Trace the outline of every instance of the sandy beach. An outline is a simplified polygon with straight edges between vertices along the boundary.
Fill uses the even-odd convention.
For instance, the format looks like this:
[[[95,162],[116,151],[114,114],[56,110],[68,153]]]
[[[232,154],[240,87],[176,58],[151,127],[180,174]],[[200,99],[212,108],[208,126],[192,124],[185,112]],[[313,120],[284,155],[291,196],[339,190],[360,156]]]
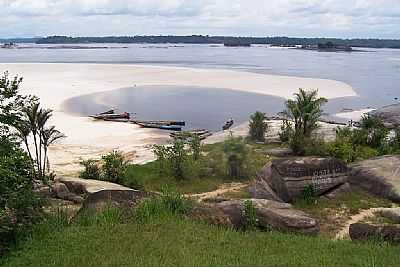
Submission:
[[[167,142],[169,133],[153,130],[143,129],[133,125],[120,123],[98,122],[88,118],[78,117],[67,113],[63,110],[62,103],[72,97],[122,88],[147,85],[193,86],[234,90],[250,92],[289,98],[300,88],[311,89],[318,89],[320,95],[330,99],[334,98],[356,96],[355,91],[348,85],[341,82],[330,80],[259,74],[241,71],[213,69],[200,69],[177,67],[138,65],[99,64],[66,64],[28,63],[10,64],[0,63],[0,72],[9,71],[12,76],[17,75],[24,77],[21,93],[26,94],[33,94],[40,97],[42,105],[54,110],[52,124],[65,133],[68,137],[51,148],[50,155],[52,166],[59,175],[74,175],[81,159],[97,158],[111,150],[116,149],[123,151],[133,163],[141,163],[151,160],[153,156],[149,147],[153,144]]]

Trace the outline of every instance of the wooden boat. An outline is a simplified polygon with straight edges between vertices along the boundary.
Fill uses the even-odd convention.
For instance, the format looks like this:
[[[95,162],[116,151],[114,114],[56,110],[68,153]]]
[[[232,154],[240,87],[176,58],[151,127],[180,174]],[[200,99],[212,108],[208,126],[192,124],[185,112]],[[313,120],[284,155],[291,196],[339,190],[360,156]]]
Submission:
[[[115,114],[115,113],[114,109],[112,109],[98,114],[99,115],[104,115]]]
[[[231,128],[232,127],[234,123],[233,119],[232,119],[228,121],[223,125],[222,129],[224,130],[227,130]]]
[[[186,125],[185,121],[167,121],[163,120],[157,121],[145,121],[137,120],[133,120],[130,122],[138,124],[140,123],[144,123],[157,124],[171,126],[173,125],[178,126],[184,126]]]
[[[173,125],[160,124],[154,123],[136,122],[136,124],[142,127],[147,128],[153,128],[165,130],[177,131],[181,131],[182,129],[182,127],[181,126]]]
[[[106,120],[125,119],[130,119],[130,113],[124,112],[125,113],[115,114],[102,114],[92,115],[89,117],[95,118],[93,119]]]

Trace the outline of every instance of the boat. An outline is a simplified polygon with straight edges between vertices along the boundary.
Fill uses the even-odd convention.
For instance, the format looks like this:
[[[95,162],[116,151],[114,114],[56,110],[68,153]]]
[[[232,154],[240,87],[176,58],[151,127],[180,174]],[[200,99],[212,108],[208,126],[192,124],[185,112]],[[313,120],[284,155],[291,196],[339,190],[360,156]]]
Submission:
[[[184,126],[186,125],[185,121],[171,121],[167,120],[153,121],[145,121],[137,120],[133,120],[130,122],[138,124],[139,123],[146,123],[157,124],[171,126],[173,125],[178,126]]]
[[[115,114],[111,113],[101,114],[92,115],[89,117],[95,118],[93,119],[106,120],[125,119],[129,120],[130,118],[130,113],[124,112],[125,113]]]
[[[97,114],[100,115],[104,115],[115,114],[115,110],[113,109]]]
[[[232,127],[234,123],[233,119],[231,119],[225,123],[222,128],[223,130],[227,130],[231,128]]]
[[[136,124],[144,128],[153,128],[165,130],[177,131],[181,131],[182,129],[182,127],[181,126],[173,125],[160,124],[156,123],[140,122],[136,122]]]

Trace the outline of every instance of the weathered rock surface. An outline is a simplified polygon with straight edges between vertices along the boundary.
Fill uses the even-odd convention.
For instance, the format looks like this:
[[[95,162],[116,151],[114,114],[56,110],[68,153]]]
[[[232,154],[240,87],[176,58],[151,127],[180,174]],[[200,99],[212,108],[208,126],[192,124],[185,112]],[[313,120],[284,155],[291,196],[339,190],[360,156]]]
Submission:
[[[381,216],[382,216],[389,219],[395,223],[400,224],[400,208],[386,208],[388,209],[383,209],[381,212]]]
[[[250,199],[252,202],[256,210],[256,214],[258,222],[261,227],[270,228],[283,231],[297,232],[307,234],[314,234],[319,232],[319,225],[318,221],[307,214],[301,211],[295,209],[290,205],[291,204],[262,199]],[[237,227],[242,227],[245,223],[246,218],[245,215],[245,200],[233,200],[216,204],[216,206],[224,212],[229,218],[232,224]]]
[[[339,160],[332,158],[300,157],[301,158],[279,159],[273,160],[271,164],[266,165],[259,174],[255,186],[251,188],[250,192],[254,198],[261,198],[277,200],[281,200],[287,202],[292,202],[302,196],[305,188],[312,186],[315,192],[318,196],[323,195],[345,184],[348,179],[348,170],[346,164]]]
[[[400,127],[400,102],[399,104],[395,104],[386,106],[371,112],[370,113],[370,114],[379,118],[384,122],[385,126],[391,129],[394,129]]]
[[[374,225],[362,223],[351,224],[349,229],[349,233],[352,240],[370,240],[370,239],[386,241],[395,244],[400,244],[400,226],[396,225]]]
[[[55,181],[65,184],[71,192],[73,192],[76,194],[91,194],[104,190],[119,190],[126,191],[135,190],[133,189],[109,182],[103,181],[86,179],[74,178],[69,178],[61,177],[63,178],[59,178]]]
[[[330,193],[325,194],[325,198],[326,197],[329,199],[333,199],[337,198],[340,194],[345,193],[351,192],[351,187],[349,183],[344,183],[346,184],[341,185],[338,187],[329,192]]]
[[[52,185],[52,187],[53,195],[58,198],[61,199],[74,202],[77,203],[81,203],[83,202],[83,198],[80,196],[69,191],[68,187],[63,183],[57,182]]]
[[[352,165],[351,168],[351,172],[349,176],[349,181],[351,185],[357,186],[371,193],[391,200],[400,204],[400,156],[384,156],[373,159],[362,161]]]
[[[131,208],[135,206],[144,198],[149,197],[149,193],[132,189],[128,190],[121,190],[109,189],[107,190],[103,190],[99,191],[89,194],[83,203],[82,209],[89,209],[93,210],[100,211],[105,207],[109,205],[120,207],[129,207]]]
[[[189,212],[188,217],[192,219],[203,221],[212,225],[225,226],[232,226],[232,223],[229,216],[219,209],[214,206],[210,206],[206,205],[208,206],[196,206]]]

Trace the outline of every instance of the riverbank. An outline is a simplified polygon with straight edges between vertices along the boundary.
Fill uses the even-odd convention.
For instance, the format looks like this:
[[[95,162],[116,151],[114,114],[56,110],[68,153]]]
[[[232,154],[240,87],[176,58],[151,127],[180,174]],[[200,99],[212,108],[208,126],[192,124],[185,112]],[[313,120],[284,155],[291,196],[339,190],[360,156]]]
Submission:
[[[92,119],[74,116],[68,113],[63,109],[62,104],[65,100],[82,95],[130,87],[152,85],[191,86],[226,89],[270,95],[289,98],[300,88],[318,88],[320,95],[329,99],[356,96],[355,91],[348,85],[344,83],[330,80],[268,75],[239,71],[212,69],[199,69],[175,67],[166,67],[143,65],[99,64],[58,64],[36,63],[7,64],[1,63],[0,72],[9,71],[11,75],[18,75],[24,77],[21,93],[38,95],[43,105],[54,110],[53,124],[68,136],[64,141],[51,147],[50,156],[52,166],[59,175],[69,175],[75,173],[82,159],[95,158],[115,149],[122,150],[133,163],[141,163],[152,159],[151,145],[157,143],[166,143],[169,138],[167,132],[139,128],[138,126],[123,123],[95,122]]]

